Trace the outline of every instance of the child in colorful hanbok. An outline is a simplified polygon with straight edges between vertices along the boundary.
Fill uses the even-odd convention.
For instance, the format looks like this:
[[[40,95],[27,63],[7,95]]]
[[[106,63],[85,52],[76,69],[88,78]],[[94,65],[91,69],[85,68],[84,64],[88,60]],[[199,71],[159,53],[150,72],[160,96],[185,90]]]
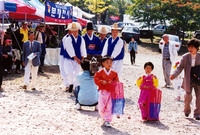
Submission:
[[[112,97],[114,89],[111,88],[114,83],[119,83],[118,75],[115,71],[111,70],[112,65],[112,61],[111,57],[105,56],[102,59],[102,64],[103,68],[94,75],[94,80],[96,84],[98,87],[99,93],[98,106],[98,110],[100,115],[103,119],[104,120],[104,124],[106,127],[110,127],[111,126],[110,123],[112,120],[112,112],[113,106],[112,102]],[[123,104],[124,106],[124,103]]]
[[[183,72],[175,78],[172,82],[174,89],[176,93],[176,98],[175,99],[176,101],[180,101],[181,100],[181,96],[184,91],[182,88],[183,78]],[[179,62],[176,62],[174,66],[173,67],[174,71],[172,72],[174,72],[179,64]]]
[[[149,62],[148,62],[144,64],[144,69],[146,74],[141,77],[137,80],[137,86],[140,87],[141,91],[140,92],[140,96],[138,101],[139,107],[141,111],[142,119],[143,121],[152,120],[159,120],[160,105],[161,97],[161,91],[157,89],[158,85],[158,80],[156,76],[152,74],[151,73],[154,68],[154,67],[153,63]]]

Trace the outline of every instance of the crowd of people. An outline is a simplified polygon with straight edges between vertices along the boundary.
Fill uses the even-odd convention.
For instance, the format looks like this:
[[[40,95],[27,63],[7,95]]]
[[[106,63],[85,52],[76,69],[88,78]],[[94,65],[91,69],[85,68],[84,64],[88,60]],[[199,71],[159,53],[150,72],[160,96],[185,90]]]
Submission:
[[[116,95],[116,93],[113,94],[114,85],[120,85],[119,90],[123,92],[123,88],[121,83],[121,79],[123,67],[123,62],[125,51],[125,44],[122,38],[119,37],[119,31],[120,29],[116,23],[114,23],[111,29],[111,36],[107,38],[106,36],[108,32],[107,27],[102,27],[97,31],[100,33],[99,37],[93,34],[94,27],[92,22],[88,22],[86,28],[86,34],[82,36],[78,33],[81,29],[81,25],[77,22],[73,22],[68,25],[66,30],[67,34],[63,37],[60,47],[60,63],[59,68],[62,79],[65,86],[65,91],[72,93],[73,91],[76,98],[76,108],[81,110],[81,106],[95,106],[95,110],[98,110],[101,117],[104,121],[104,126],[111,127],[112,116],[114,109],[113,105],[115,105],[112,95]],[[42,22],[38,27],[36,32],[28,32],[27,23],[23,22],[19,32],[23,35],[21,39],[22,45],[22,54],[20,59],[16,59],[12,52],[11,39],[4,39],[4,45],[1,45],[0,52],[1,56],[0,67],[1,72],[0,85],[1,87],[3,72],[11,70],[13,63],[17,65],[15,72],[19,74],[20,65],[21,63],[25,70],[24,77],[24,85],[21,87],[26,90],[30,87],[32,91],[37,89],[37,76],[38,72],[43,73],[43,69],[46,50],[46,41],[47,37],[44,31],[44,25]],[[198,71],[200,71],[200,53],[198,53],[200,42],[194,38],[188,42],[188,53],[183,56],[173,73],[171,69],[176,60],[178,54],[175,48],[175,45],[169,41],[169,37],[167,35],[163,35],[164,44],[162,50],[162,65],[165,82],[165,88],[172,88],[172,80],[176,78],[184,70],[183,84],[181,83],[179,87],[183,87],[185,91],[184,110],[185,116],[188,117],[191,112],[190,104],[192,99],[192,89],[194,88],[196,96],[196,108],[194,111],[194,116],[196,120],[200,120],[200,76]],[[142,119],[143,121],[152,120],[159,120],[160,103],[162,94],[161,90],[157,89],[158,85],[158,78],[150,72],[154,69],[153,63],[147,61],[144,65],[145,76],[140,77],[137,81],[137,86],[141,89],[138,103],[141,111]],[[137,51],[137,42],[132,38],[129,44],[128,49],[130,56],[131,65],[135,64],[135,60]],[[122,111],[117,113],[117,117],[123,114],[124,102],[123,93],[119,99],[120,103],[115,107]],[[157,99],[152,102],[151,99]],[[90,62],[94,59],[94,63]],[[95,64],[94,69],[92,64]],[[31,84],[30,81],[30,74],[31,76]],[[2,92],[4,90],[0,87]]]

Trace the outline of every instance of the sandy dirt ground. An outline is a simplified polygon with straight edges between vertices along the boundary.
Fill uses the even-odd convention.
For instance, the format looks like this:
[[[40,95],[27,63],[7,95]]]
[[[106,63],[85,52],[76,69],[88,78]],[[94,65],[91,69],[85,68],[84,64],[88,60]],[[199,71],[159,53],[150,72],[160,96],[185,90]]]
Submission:
[[[140,45],[138,50],[140,50],[136,57],[136,65],[132,66],[129,60],[129,54],[126,52],[124,63],[122,78],[125,88],[125,100],[126,98],[125,114],[119,119],[113,116],[112,127],[108,128],[101,126],[103,122],[98,113],[99,112],[94,111],[94,107],[83,107],[83,110],[79,111],[74,108],[75,99],[73,95],[64,91],[65,88],[61,79],[58,66],[46,66],[44,70],[45,74],[39,74],[38,79],[38,84],[36,87],[37,91],[31,91],[30,88],[25,91],[20,87],[23,85],[23,74],[18,75],[12,74],[8,75],[4,78],[3,85],[2,85],[6,92],[0,93],[0,135],[200,135],[200,121],[193,120],[193,112],[187,119],[184,115],[183,111],[183,96],[180,102],[174,100],[176,96],[175,90],[171,89],[162,88],[164,85],[161,62],[161,55],[158,51],[158,46]],[[137,102],[140,90],[136,87],[135,82],[138,77],[144,74],[143,64],[148,61],[154,62],[155,68],[153,72],[160,80],[159,87],[163,92],[162,103],[160,114],[160,121],[148,122],[142,122],[140,112],[138,108]],[[193,111],[195,107],[195,97],[194,97],[191,105]]]

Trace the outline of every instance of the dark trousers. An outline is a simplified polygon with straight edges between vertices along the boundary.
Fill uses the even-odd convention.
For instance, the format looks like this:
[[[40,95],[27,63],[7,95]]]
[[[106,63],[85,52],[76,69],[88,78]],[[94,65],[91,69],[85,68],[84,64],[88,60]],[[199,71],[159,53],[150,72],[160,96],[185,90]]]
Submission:
[[[42,51],[40,57],[40,62],[41,62],[40,66],[43,67],[44,67],[44,63],[46,51],[46,45],[45,44],[41,44],[41,49]]]
[[[40,56],[40,62],[41,62],[40,66],[44,67],[44,66],[45,54],[44,56]]]
[[[81,86],[76,86],[78,87],[75,87],[74,93],[75,99],[76,97],[75,104],[79,103],[78,99],[78,95],[80,87]]]
[[[3,79],[3,68],[0,64],[0,87],[1,87]]]
[[[172,64],[170,60],[164,60],[163,58],[162,63],[163,73],[166,85],[171,85],[170,76]]]
[[[132,66],[135,62],[135,51],[132,49],[130,52],[130,59]]]
[[[12,57],[8,56],[7,58],[3,58],[3,68],[9,70],[13,69],[12,68],[13,60],[12,62]]]
[[[9,57],[5,59],[4,57],[3,62],[3,69],[11,70],[12,68],[12,66],[13,62],[12,57]],[[20,70],[20,62],[21,64],[20,60],[16,59],[17,60],[13,63],[16,65],[16,70]]]
[[[21,64],[20,60],[16,59],[15,63],[14,63],[16,66],[16,71],[19,70],[20,70],[20,62]]]

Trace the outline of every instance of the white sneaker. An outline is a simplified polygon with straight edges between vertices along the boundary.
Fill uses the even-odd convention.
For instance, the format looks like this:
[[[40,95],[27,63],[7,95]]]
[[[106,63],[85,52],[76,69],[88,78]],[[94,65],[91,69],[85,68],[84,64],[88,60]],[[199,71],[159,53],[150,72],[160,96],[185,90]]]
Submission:
[[[81,106],[78,102],[76,105],[76,109],[79,110],[81,109]]]
[[[111,124],[109,122],[105,121],[104,124],[104,126],[109,127],[111,127]]]

